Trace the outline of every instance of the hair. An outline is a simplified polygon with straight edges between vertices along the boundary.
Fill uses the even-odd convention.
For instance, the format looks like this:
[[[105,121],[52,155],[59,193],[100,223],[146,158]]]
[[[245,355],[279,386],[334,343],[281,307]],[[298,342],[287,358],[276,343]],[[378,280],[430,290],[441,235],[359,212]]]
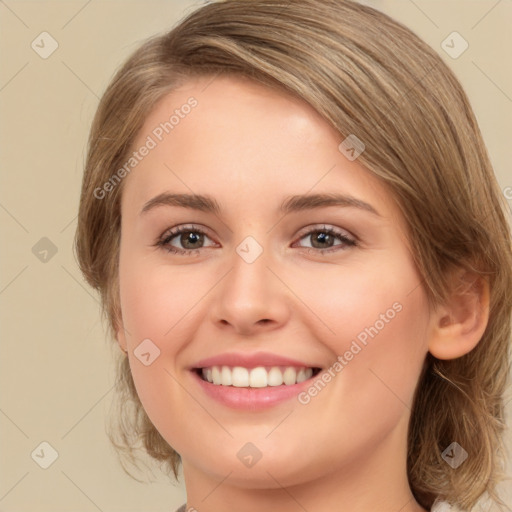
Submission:
[[[353,133],[366,147],[357,160],[387,186],[406,220],[411,248],[431,308],[442,304],[454,288],[449,276],[454,269],[464,269],[488,281],[490,289],[489,318],[483,337],[472,351],[454,360],[440,360],[428,353],[414,395],[408,434],[407,470],[410,487],[418,503],[428,510],[438,496],[461,508],[470,509],[484,493],[503,505],[495,488],[504,475],[506,456],[503,442],[505,393],[509,378],[512,299],[512,242],[506,202],[495,177],[475,116],[463,88],[442,58],[407,27],[376,10],[349,0],[304,0],[292,3],[281,0],[230,0],[209,4],[189,14],[169,32],[146,40],[125,62],[112,79],[100,101],[91,128],[81,194],[75,244],[79,265],[88,283],[100,293],[103,310],[114,344],[120,317],[118,269],[120,235],[122,180],[105,199],[98,199],[94,191],[103,186],[125,162],[137,133],[158,101],[188,79],[224,75],[245,77],[300,98],[313,107],[343,138]],[[142,449],[177,478],[181,458],[152,425],[137,395],[126,355],[118,353],[117,372],[118,424],[108,432],[113,445],[135,465],[135,442],[142,441]],[[454,440],[469,452],[469,458],[455,471],[442,459],[442,453]]]

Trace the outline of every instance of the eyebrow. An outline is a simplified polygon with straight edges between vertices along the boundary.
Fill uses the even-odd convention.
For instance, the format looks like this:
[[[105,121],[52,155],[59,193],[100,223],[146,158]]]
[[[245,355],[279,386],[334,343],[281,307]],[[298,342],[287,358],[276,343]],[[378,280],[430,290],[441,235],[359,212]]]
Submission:
[[[371,213],[377,216],[381,216],[373,206],[366,202],[353,196],[333,193],[316,194],[296,195],[286,198],[280,206],[279,211],[283,214],[332,206],[347,207],[357,208]],[[163,193],[156,196],[145,203],[141,211],[141,215],[155,208],[163,206],[176,206],[206,212],[217,214],[221,214],[221,208],[218,202],[212,197],[207,195],[193,194],[183,194]]]

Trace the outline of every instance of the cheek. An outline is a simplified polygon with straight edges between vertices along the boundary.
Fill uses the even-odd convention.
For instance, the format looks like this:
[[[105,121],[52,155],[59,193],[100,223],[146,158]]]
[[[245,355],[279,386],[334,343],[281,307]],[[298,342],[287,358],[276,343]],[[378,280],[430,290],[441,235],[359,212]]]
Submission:
[[[132,348],[146,338],[154,340],[162,349],[176,347],[175,343],[163,343],[163,339],[178,341],[180,338],[179,334],[186,324],[183,320],[202,295],[196,286],[190,284],[195,282],[191,270],[180,270],[185,267],[178,267],[171,272],[168,266],[151,264],[143,259],[130,261],[128,258],[120,267],[120,284],[121,306],[124,324],[128,331]]]
[[[198,291],[187,285],[187,276],[177,271],[170,274],[168,266],[149,265],[149,259],[127,257],[120,260],[120,290],[122,315],[127,334],[130,367],[137,394],[146,413],[155,427],[166,440],[173,439],[172,447],[179,451],[184,448],[180,442],[193,430],[190,425],[184,426],[182,421],[177,421],[177,411],[188,410],[199,416],[201,412],[194,401],[186,400],[188,396],[177,383],[180,379],[179,367],[180,353],[190,336],[187,330],[187,314],[198,299]],[[144,353],[150,353],[146,360],[149,364],[144,363]],[[143,352],[139,347],[146,347]]]
[[[397,262],[396,267],[389,266],[365,274],[344,276],[343,281],[331,280],[331,286],[336,288],[335,292],[326,294],[317,293],[316,307],[322,306],[322,319],[336,334],[329,333],[320,338],[333,354],[333,362],[328,382],[311,387],[306,391],[311,394],[301,396],[299,408],[295,417],[297,424],[311,425],[311,418],[315,417],[315,426],[308,435],[308,442],[319,451],[325,450],[324,445],[329,445],[328,463],[335,467],[342,461],[369,451],[377,450],[379,445],[400,424],[403,429],[412,405],[412,400],[427,350],[427,337],[428,305],[426,297],[415,272]],[[275,434],[274,442],[286,446],[288,433],[284,430]],[[324,327],[316,333],[327,332]]]
[[[398,411],[411,406],[415,386],[427,352],[427,304],[422,293],[418,290],[408,296],[404,296],[383,314],[377,317],[362,330],[358,340],[363,339],[365,343],[360,343],[362,349],[358,357],[359,366],[354,365],[354,371],[363,387],[367,387],[377,407],[384,408],[395,405]]]
[[[291,274],[287,278],[295,293],[308,308],[315,313],[314,321],[318,324],[315,331],[320,341],[332,347],[337,355],[348,349],[347,343],[359,336],[360,340],[372,339],[370,332],[374,334],[377,329],[379,338],[396,335],[398,340],[403,340],[403,336],[399,336],[399,332],[417,333],[419,326],[425,324],[427,307],[423,291],[420,285],[421,280],[406,252],[395,251],[369,258],[354,258],[340,265],[326,265],[318,270]],[[309,315],[301,315],[301,321]],[[302,306],[297,302],[298,309]]]
[[[320,280],[308,279],[309,285],[301,285],[304,295],[304,300],[320,317],[322,325],[316,328],[317,337],[331,350],[334,365],[336,358],[340,364],[335,367],[331,367],[335,376],[327,386],[337,388],[335,393],[321,392],[326,400],[335,395],[341,397],[345,405],[362,421],[371,417],[377,410],[384,416],[395,417],[403,412],[406,406],[410,407],[414,391],[427,351],[428,302],[419,277],[405,252],[404,255],[396,254],[389,260],[380,259],[378,265],[361,267],[351,266],[350,270],[334,269],[331,275],[324,275]],[[328,403],[320,407],[323,399],[319,397],[318,405],[333,422],[340,421],[339,410]]]

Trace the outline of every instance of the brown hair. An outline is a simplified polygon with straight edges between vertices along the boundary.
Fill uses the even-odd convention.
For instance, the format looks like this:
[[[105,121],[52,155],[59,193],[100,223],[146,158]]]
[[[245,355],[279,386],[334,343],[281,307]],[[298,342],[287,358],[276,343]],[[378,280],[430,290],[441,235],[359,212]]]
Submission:
[[[380,12],[348,0],[305,0],[288,4],[273,0],[228,0],[207,5],[187,16],[170,33],[147,40],[122,66],[102,97],[91,130],[79,212],[76,246],[80,267],[90,285],[99,290],[113,338],[120,315],[118,280],[121,182],[102,200],[94,194],[122,165],[138,130],[157,101],[189,77],[240,74],[304,99],[344,137],[354,133],[366,146],[358,161],[388,185],[407,222],[413,254],[432,308],[443,302],[450,290],[448,272],[455,267],[466,268],[490,281],[490,310],[487,328],[475,350],[455,360],[439,360],[428,354],[416,390],[409,427],[407,468],[410,486],[417,501],[428,510],[437,496],[463,508],[471,508],[485,491],[502,504],[495,489],[504,468],[504,394],[508,380],[512,301],[512,254],[510,229],[505,213],[507,205],[498,185],[474,115],[462,86],[440,56],[406,27]],[[112,442],[132,460],[135,443],[140,440],[149,456],[164,462],[164,469],[177,475],[180,458],[155,429],[138,399],[127,357],[120,355],[118,373],[118,424],[109,434]],[[441,454],[454,440],[471,453],[468,459],[455,471],[444,461]]]

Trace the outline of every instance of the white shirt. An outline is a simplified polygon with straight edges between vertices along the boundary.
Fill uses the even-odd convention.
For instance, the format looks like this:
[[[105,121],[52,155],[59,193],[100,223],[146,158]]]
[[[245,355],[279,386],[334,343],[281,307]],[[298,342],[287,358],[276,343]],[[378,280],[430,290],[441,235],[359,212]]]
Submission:
[[[461,509],[444,501],[437,499],[436,499],[431,509],[431,512],[460,512]]]

